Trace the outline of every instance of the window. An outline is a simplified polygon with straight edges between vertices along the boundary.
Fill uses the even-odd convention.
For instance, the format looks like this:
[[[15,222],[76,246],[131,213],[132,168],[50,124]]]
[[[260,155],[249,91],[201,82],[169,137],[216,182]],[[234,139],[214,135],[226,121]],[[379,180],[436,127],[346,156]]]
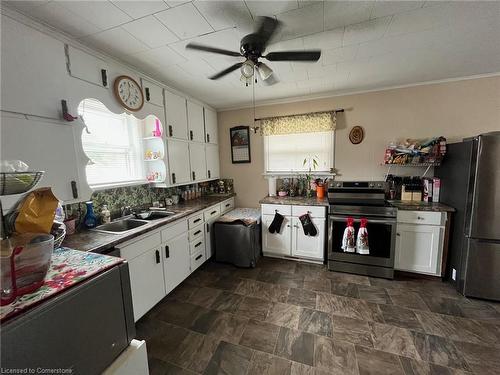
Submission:
[[[140,121],[133,116],[125,113],[119,114],[111,113],[100,101],[93,99],[86,99],[80,103],[78,110],[79,115],[82,116],[88,131],[83,130],[82,137],[83,148],[90,161],[86,168],[87,180],[91,187],[124,185],[136,182],[145,183],[145,175],[142,156],[141,133]]]
[[[264,136],[265,167],[267,173],[280,172],[306,172],[309,168],[309,164],[303,165],[304,159],[317,156],[318,162],[318,166],[315,171],[318,172],[330,172],[330,169],[334,167],[334,131],[328,131],[324,132],[317,132],[293,134],[274,135]]]

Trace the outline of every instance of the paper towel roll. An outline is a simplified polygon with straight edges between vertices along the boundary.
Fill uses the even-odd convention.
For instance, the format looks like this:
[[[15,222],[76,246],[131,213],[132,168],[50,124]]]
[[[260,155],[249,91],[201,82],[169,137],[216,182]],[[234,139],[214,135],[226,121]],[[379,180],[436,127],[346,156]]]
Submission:
[[[277,178],[275,177],[269,177],[268,180],[268,195],[271,196],[276,196],[277,188]]]

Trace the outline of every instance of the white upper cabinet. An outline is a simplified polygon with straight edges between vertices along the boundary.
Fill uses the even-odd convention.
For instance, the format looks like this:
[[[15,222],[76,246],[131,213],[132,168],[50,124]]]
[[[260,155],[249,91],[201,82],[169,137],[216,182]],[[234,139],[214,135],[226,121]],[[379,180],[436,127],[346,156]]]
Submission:
[[[102,87],[109,87],[110,84],[108,74],[109,68],[106,62],[86,52],[80,50],[66,44],[65,49],[67,60],[67,68],[70,75],[71,76]]]
[[[196,103],[192,102],[188,100],[187,103],[188,124],[189,136],[190,141],[205,142],[204,127],[204,122],[203,107]]]
[[[65,98],[66,92],[65,79],[67,75],[65,53],[63,43],[46,35],[15,21],[8,17],[1,16],[2,27],[1,88],[1,110],[57,119],[61,119],[61,100]],[[19,142],[18,147],[23,148]]]
[[[23,116],[3,114],[1,118],[1,160],[21,160],[28,164],[32,171],[45,171],[44,175],[37,187],[50,186],[56,197],[68,203],[76,201],[89,200],[91,192],[86,182],[85,167],[87,160],[81,149],[81,144],[78,140],[84,125],[79,121],[69,123],[56,120],[45,120],[38,117],[27,119]],[[4,207],[9,205],[15,202],[7,202]]]
[[[188,124],[187,120],[186,99],[183,97],[173,93],[167,90],[164,91],[165,97],[166,112],[167,124],[167,128],[166,126],[168,136],[181,139],[188,139]]]
[[[216,145],[206,144],[206,152],[207,174],[207,179],[215,179],[220,177],[219,160],[219,147]]]
[[[163,107],[164,105],[163,89],[159,86],[145,79],[141,79],[144,97],[144,102],[147,103],[153,104],[158,106]]]
[[[170,180],[171,184],[179,184],[188,183],[192,180],[190,170],[190,158],[189,144],[185,141],[178,140],[172,139],[167,139],[167,151],[169,163],[170,176]]]
[[[205,125],[206,139],[205,139],[207,143],[211,143],[216,144],[218,143],[218,134],[217,115],[216,111],[215,111],[206,107],[205,106],[204,111]]]
[[[205,145],[200,143],[189,143],[189,151],[191,171],[191,181],[198,181],[207,179],[207,167],[205,151]]]

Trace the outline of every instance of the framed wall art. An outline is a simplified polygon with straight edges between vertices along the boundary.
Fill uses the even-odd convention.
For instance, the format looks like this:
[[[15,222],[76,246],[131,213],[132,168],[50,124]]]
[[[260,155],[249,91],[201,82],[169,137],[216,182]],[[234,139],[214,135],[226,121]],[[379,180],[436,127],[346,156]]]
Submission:
[[[231,155],[232,159],[232,163],[251,163],[250,139],[249,126],[238,126],[230,128]]]

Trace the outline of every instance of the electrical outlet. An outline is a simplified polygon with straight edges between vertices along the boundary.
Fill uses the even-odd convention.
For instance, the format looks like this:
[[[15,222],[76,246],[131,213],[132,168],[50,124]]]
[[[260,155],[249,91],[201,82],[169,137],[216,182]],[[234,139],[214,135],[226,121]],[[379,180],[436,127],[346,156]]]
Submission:
[[[456,280],[456,269],[453,268],[452,271],[452,277],[451,275],[452,279],[452,280]]]

